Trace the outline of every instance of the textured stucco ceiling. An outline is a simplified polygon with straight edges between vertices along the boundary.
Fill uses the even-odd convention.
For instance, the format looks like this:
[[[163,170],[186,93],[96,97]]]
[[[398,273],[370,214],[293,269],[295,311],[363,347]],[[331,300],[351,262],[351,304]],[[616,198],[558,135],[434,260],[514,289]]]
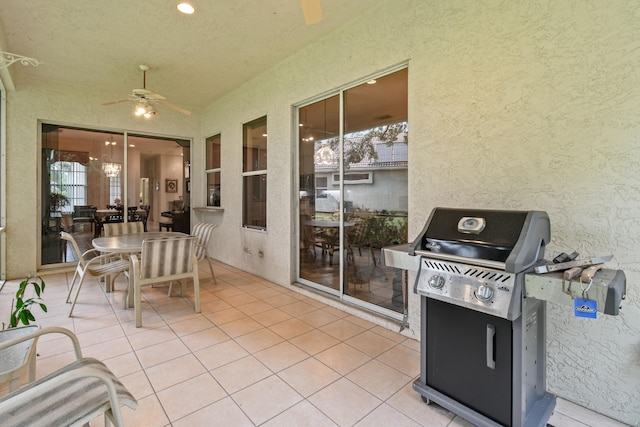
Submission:
[[[151,68],[147,75],[147,88],[166,97],[173,104],[196,110],[204,107],[261,72],[374,7],[384,0],[322,0],[324,20],[316,25],[306,26],[299,0],[195,0],[197,13],[189,17],[176,12],[177,0],[1,0],[0,5],[0,47],[5,51],[36,58],[44,63],[37,67],[14,64],[9,69],[15,90],[35,82],[59,81],[89,88],[103,89],[113,93],[112,99],[96,99],[96,104],[126,98],[133,88],[142,88],[142,73],[138,64],[148,64]]]

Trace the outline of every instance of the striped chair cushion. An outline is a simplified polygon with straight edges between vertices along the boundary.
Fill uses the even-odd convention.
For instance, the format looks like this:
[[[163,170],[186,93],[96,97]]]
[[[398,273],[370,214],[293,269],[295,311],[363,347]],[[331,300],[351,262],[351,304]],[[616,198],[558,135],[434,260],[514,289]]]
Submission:
[[[142,250],[140,257],[140,279],[147,279],[191,272],[193,271],[193,263],[194,249],[196,238],[192,236],[178,237],[147,239],[143,241]]]
[[[200,223],[194,226],[192,234],[198,239],[197,244],[195,251],[196,256],[198,260],[202,259],[207,255],[206,248],[213,231],[217,226],[217,224],[205,223]]]
[[[144,232],[144,224],[141,222],[129,222],[127,223],[121,222],[119,223],[108,223],[104,224],[104,232],[105,236],[112,236]]]
[[[91,376],[81,376],[66,382],[61,382],[61,375],[68,372],[83,370],[96,370],[113,380],[119,403],[136,410],[137,401],[124,386],[102,362],[92,358],[82,358],[0,399],[0,425],[4,427],[41,427],[48,426],[55,427],[71,425],[80,425],[89,421],[107,411],[111,407],[107,389],[104,382],[98,378]]]

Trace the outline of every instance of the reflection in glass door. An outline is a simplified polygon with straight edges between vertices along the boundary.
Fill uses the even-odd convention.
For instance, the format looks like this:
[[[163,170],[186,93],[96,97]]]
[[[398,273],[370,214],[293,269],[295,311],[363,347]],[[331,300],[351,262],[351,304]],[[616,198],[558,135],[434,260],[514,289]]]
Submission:
[[[340,204],[341,198],[339,186],[329,185],[330,176],[339,170],[337,149],[339,137],[339,94],[300,108],[299,143],[300,196],[299,200],[300,244],[300,278],[312,286],[316,285],[336,291],[340,290]]]
[[[299,282],[322,289],[378,312],[401,318],[406,308],[406,288],[401,271],[381,265],[381,247],[408,242],[408,133],[407,110],[407,72],[406,68],[349,88],[336,95],[299,108],[299,160],[300,182],[299,217],[300,228]]]

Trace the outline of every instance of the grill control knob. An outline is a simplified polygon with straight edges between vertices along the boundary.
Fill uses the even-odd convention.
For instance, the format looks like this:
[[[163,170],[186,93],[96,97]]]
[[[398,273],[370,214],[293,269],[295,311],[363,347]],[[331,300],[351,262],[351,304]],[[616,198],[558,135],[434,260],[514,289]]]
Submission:
[[[444,286],[445,282],[444,278],[442,276],[438,275],[433,275],[428,281],[428,285],[431,287],[435,289],[440,289]]]
[[[480,285],[477,290],[475,294],[478,299],[482,301],[488,301],[492,298],[494,293],[491,287],[484,285]]]

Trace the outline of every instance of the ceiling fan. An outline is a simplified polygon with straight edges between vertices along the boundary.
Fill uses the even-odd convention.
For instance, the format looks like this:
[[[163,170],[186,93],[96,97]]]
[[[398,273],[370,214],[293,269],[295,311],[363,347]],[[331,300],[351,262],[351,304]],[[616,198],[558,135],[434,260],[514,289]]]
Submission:
[[[143,88],[139,89],[134,89],[128,98],[104,103],[101,105],[110,105],[125,102],[133,101],[135,105],[134,115],[138,116],[142,116],[146,118],[151,118],[159,114],[154,107],[155,103],[161,105],[187,115],[192,113],[188,110],[182,108],[168,102],[164,96],[154,93],[146,88],[146,73],[149,69],[149,66],[143,64],[138,67],[143,71]]]
[[[321,3],[321,0],[301,0],[301,4],[306,24],[311,25],[321,22],[323,18]]]

